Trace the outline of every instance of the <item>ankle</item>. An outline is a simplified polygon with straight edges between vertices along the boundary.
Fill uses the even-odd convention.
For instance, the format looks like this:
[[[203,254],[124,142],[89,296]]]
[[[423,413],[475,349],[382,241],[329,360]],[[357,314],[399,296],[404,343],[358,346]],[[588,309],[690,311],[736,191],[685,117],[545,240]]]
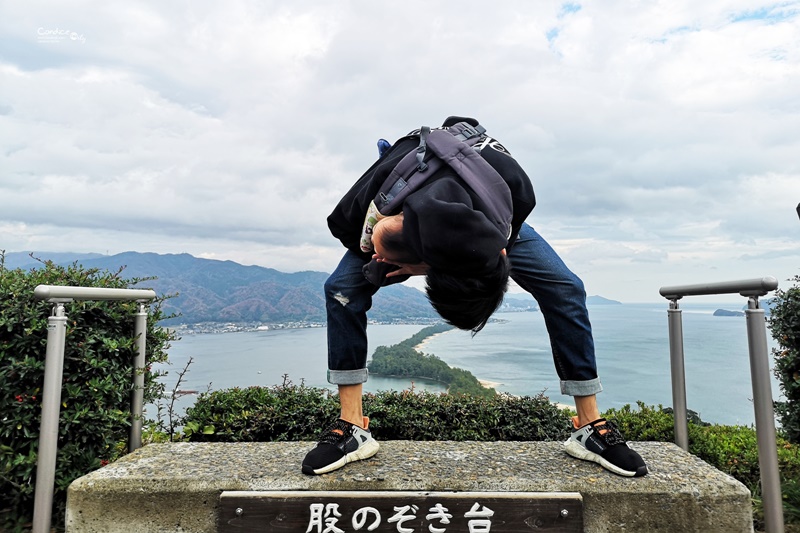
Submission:
[[[593,394],[592,396],[576,396],[575,400],[578,423],[582,427],[601,418],[601,416],[596,402],[596,398]]]
[[[362,429],[367,429],[369,419],[368,417],[351,415],[352,416],[345,416],[343,413],[340,419],[359,427]]]
[[[575,416],[571,419],[573,420],[573,424],[576,429],[581,428],[588,425],[601,419],[602,417],[598,416],[594,418],[587,417],[583,418],[579,416]]]

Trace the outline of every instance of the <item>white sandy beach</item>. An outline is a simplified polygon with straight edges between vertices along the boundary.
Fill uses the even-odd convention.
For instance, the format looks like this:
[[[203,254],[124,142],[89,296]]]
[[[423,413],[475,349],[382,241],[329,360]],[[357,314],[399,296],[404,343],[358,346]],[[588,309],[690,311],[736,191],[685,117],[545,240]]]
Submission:
[[[503,383],[499,382],[496,382],[487,380],[479,379],[478,380],[481,385],[482,386],[486,388],[495,388],[495,389]]]
[[[424,351],[423,350],[430,340],[442,335],[448,332],[444,332],[436,333],[427,337],[421,342],[413,347],[414,350],[424,353]]]

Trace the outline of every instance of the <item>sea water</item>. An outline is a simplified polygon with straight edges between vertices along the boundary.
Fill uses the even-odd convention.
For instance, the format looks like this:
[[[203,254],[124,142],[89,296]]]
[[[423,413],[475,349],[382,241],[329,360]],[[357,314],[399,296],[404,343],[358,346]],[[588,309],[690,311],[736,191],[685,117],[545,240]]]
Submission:
[[[179,389],[199,392],[237,387],[278,385],[287,379],[296,384],[331,388],[326,379],[327,361],[326,328],[300,328],[234,333],[187,335],[174,343],[168,351],[171,364],[163,381],[169,390],[175,386],[178,374],[191,356],[192,362]],[[656,304],[597,305],[588,307],[595,340],[598,368],[604,391],[597,397],[601,410],[642,401],[649,405],[672,406],[667,317],[667,301]],[[433,354],[451,365],[470,371],[479,379],[494,382],[496,390],[516,395],[535,395],[542,392],[556,402],[572,405],[572,398],[561,394],[542,315],[538,312],[497,313],[492,321],[474,337],[468,332],[453,330],[429,338],[420,348],[424,353]],[[714,309],[721,308],[736,310],[742,306],[727,304],[682,304],[687,400],[688,408],[699,413],[702,419],[714,423],[751,425],[754,421],[745,318],[713,316]],[[368,329],[371,353],[376,346],[397,344],[425,327],[420,325],[371,325]],[[416,389],[443,392],[443,385],[423,381],[372,376],[365,385],[365,391]],[[194,402],[195,395],[182,396],[177,405],[182,409]],[[773,396],[778,399],[779,387],[773,377]],[[776,345],[767,331],[768,346]]]

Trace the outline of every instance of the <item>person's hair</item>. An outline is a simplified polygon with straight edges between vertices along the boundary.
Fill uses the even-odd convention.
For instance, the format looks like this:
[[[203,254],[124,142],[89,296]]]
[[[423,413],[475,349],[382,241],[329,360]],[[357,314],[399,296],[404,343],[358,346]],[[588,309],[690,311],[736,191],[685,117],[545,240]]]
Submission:
[[[470,330],[475,334],[485,326],[491,316],[501,304],[508,286],[510,267],[507,257],[501,254],[496,268],[487,274],[475,276],[468,276],[449,273],[431,267],[426,274],[426,293],[429,301],[440,316],[448,323],[462,330]]]
[[[398,231],[394,231],[381,229],[379,235],[380,241],[383,248],[391,254],[391,260],[401,263],[416,264],[423,262],[420,258],[414,251],[405,239],[402,229]]]

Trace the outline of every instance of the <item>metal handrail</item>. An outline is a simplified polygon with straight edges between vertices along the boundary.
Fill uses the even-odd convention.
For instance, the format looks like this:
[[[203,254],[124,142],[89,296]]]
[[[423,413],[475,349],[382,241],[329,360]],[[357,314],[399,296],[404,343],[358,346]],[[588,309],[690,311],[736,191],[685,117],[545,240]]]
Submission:
[[[736,281],[721,282],[676,286],[671,286],[663,287],[658,291],[661,295],[670,300],[679,299],[685,296],[710,295],[727,294],[737,293],[743,296],[763,296],[778,287],[778,282],[776,278],[767,275],[767,277]]]
[[[748,307],[745,312],[746,318],[759,460],[766,533],[784,533],[783,508],[777,454],[776,434],[767,345],[765,311],[760,307],[758,298],[778,288],[778,281],[773,276],[754,279],[715,283],[662,287],[659,293],[670,301],[668,314],[675,439],[676,444],[688,452],[688,429],[686,399],[682,320],[682,311],[678,305],[678,300],[686,296],[737,293],[748,298]]]
[[[67,318],[64,308],[64,303],[81,300],[137,301],[139,305],[135,318],[134,334],[136,338],[137,354],[134,361],[131,424],[129,439],[129,452],[141,447],[147,313],[145,303],[155,299],[155,291],[144,289],[122,289],[39,285],[34,290],[34,297],[54,304],[52,314],[48,319],[44,385],[42,393],[42,411],[39,438],[32,533],[48,533],[51,528],[57,447]]]

